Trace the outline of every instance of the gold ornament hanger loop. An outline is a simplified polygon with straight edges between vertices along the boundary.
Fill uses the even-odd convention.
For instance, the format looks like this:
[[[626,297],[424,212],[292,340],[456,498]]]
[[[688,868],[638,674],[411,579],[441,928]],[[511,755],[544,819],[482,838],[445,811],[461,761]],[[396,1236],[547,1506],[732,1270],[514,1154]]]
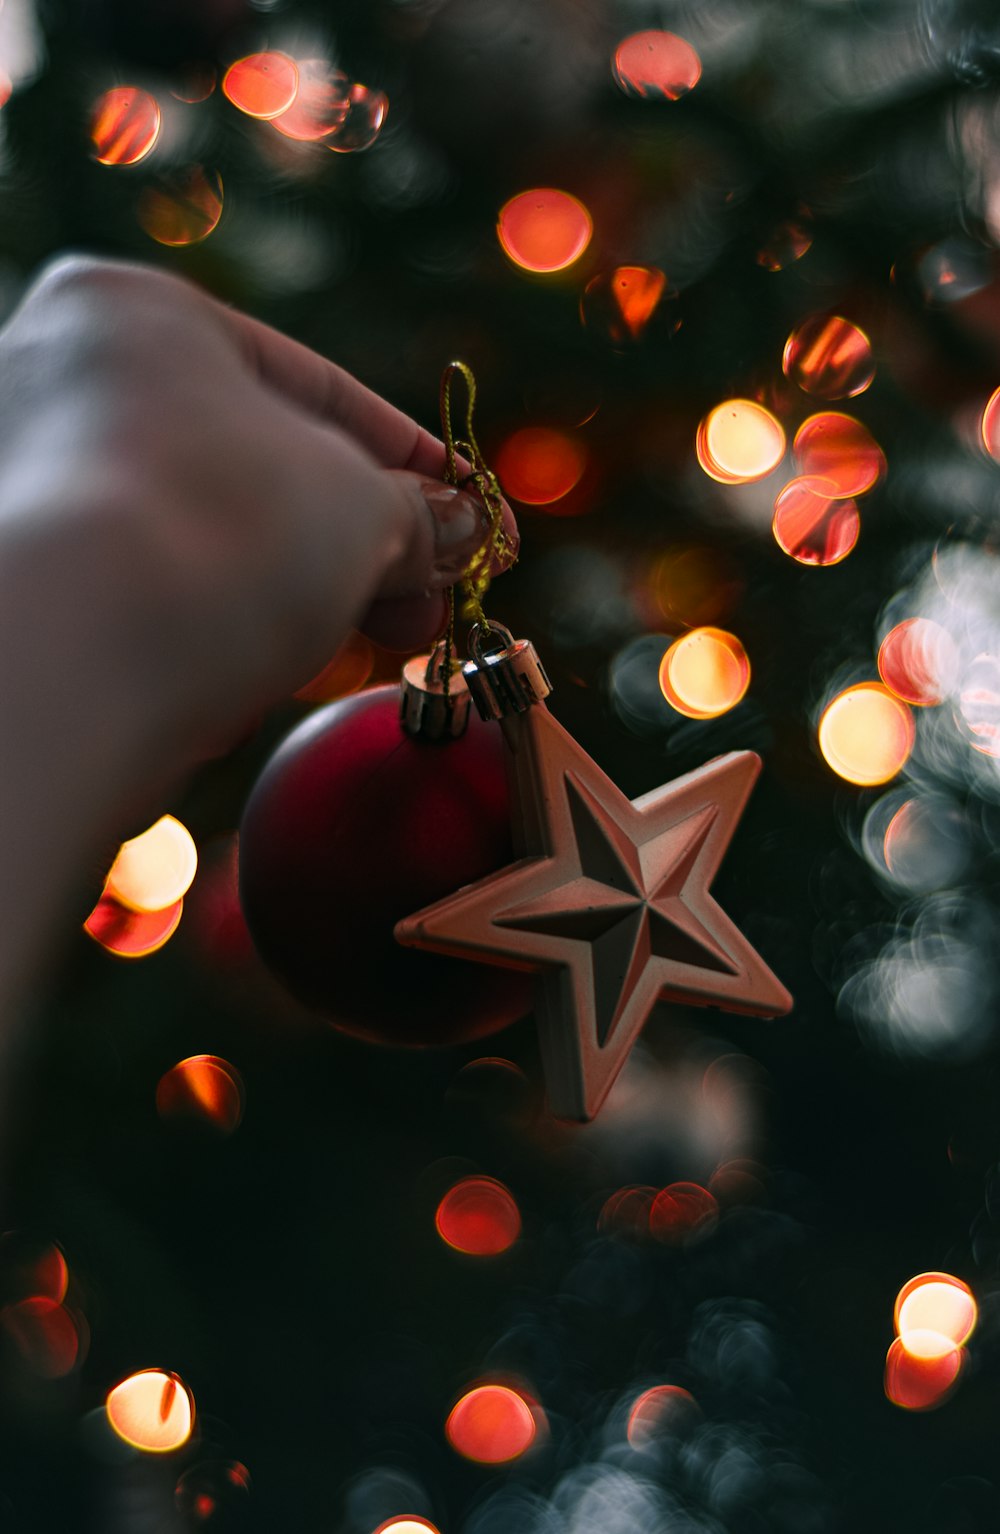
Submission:
[[[487,513],[488,529],[483,542],[470,561],[458,584],[463,595],[462,614],[479,630],[493,628],[485,613],[482,602],[489,588],[494,561],[508,568],[515,561],[516,550],[504,526],[502,493],[495,475],[486,462],[476,436],[473,419],[477,393],[476,379],[471,367],[461,360],[452,360],[443,369],[439,395],[442,434],[446,455],[445,482],[477,494]],[[455,586],[448,591],[448,616],[441,673],[445,698],[449,696],[449,677],[459,664],[454,657],[455,617]],[[452,418],[452,390],[455,378],[461,378],[466,390],[464,435],[456,436]],[[459,471],[459,454],[469,462],[471,470],[463,476]]]

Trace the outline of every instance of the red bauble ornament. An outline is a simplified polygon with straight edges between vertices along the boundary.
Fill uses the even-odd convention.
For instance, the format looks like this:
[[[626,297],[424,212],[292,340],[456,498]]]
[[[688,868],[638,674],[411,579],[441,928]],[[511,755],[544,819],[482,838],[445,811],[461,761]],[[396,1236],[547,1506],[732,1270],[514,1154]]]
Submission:
[[[383,686],[343,699],[310,715],[277,749],[251,793],[240,833],[240,892],[245,916],[259,954],[298,1000],[328,1017],[337,1027],[368,1040],[391,1045],[446,1045],[482,1037],[511,1023],[532,1008],[531,975],[514,971],[486,971],[478,963],[402,948],[393,937],[394,924],[405,916],[510,863],[514,859],[501,730],[473,715],[460,738],[436,743],[407,734],[400,724],[400,688]]]

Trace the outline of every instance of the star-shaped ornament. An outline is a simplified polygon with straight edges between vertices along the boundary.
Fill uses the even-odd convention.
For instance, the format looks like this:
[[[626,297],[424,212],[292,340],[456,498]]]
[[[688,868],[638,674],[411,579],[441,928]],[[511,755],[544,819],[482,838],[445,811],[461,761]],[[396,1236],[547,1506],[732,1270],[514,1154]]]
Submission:
[[[596,1115],[657,1001],[670,1000],[765,1016],[785,1013],[793,1003],[789,994],[708,892],[762,764],[752,751],[730,753],[633,801],[628,800],[540,701],[500,721],[508,744],[515,846],[521,860],[401,921],[395,934],[402,943],[488,963],[539,971],[536,1008],[550,1104],[559,1117],[588,1120]]]

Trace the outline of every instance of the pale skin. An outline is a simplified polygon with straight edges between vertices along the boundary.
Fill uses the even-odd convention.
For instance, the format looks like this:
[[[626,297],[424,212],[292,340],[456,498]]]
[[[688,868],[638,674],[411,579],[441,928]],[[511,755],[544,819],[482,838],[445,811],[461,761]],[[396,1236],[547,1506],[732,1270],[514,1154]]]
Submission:
[[[68,919],[82,872],[108,840],[135,830],[128,817],[149,808],[206,755],[242,735],[252,720],[317,674],[354,624],[404,651],[429,644],[442,628],[445,590],[483,542],[484,518],[476,498],[444,488],[445,452],[439,441],[332,363],[170,275],[138,267],[68,257],[42,274],[0,335],[0,837],[4,867],[0,919],[0,1003],[6,1016],[42,970],[48,944]]]

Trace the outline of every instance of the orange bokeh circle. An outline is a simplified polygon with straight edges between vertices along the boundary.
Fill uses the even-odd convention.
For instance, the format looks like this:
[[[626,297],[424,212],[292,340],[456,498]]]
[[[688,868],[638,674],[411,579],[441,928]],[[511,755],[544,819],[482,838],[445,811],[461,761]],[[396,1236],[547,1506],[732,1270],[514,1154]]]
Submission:
[[[736,636],[722,629],[707,626],[690,630],[672,643],[661,660],[659,671],[660,688],[666,701],[678,712],[689,718],[702,720],[719,716],[738,704],[746,693],[750,679],[750,663],[743,645]]]
[[[99,97],[93,108],[90,125],[90,135],[97,161],[108,166],[125,166],[137,164],[148,156],[156,145],[161,129],[161,112],[158,102],[149,92],[133,86],[120,86],[108,90]]]
[[[556,188],[542,187],[519,193],[504,204],[498,216],[497,233],[501,246],[511,261],[525,270],[540,273],[550,273],[565,269],[580,257],[590,241],[593,229],[591,217],[583,203],[569,193]]]
[[[872,786],[892,780],[905,764],[914,745],[915,729],[910,709],[881,683],[865,682],[846,689],[829,703],[820,720],[818,738],[821,753],[833,771],[846,780],[860,786]]]
[[[270,120],[287,111],[295,101],[299,86],[299,70],[293,58],[279,51],[266,51],[248,55],[232,63],[223,76],[222,91],[232,104],[247,115],[259,119]]]
[[[471,1176],[458,1181],[441,1199],[435,1215],[435,1226],[443,1241],[455,1250],[472,1256],[495,1256],[507,1251],[517,1240],[521,1231],[521,1217],[516,1201],[505,1186],[494,1179],[483,1176]]]
[[[784,453],[786,441],[784,430],[774,414],[756,401],[734,397],[713,408],[700,423],[696,437],[696,454],[701,468],[712,478],[724,484],[745,484],[761,479],[776,468]]]
[[[445,1434],[453,1449],[464,1457],[481,1464],[502,1464],[518,1458],[530,1448],[537,1434],[537,1425],[531,1409],[523,1397],[513,1389],[500,1385],[482,1385],[470,1390],[454,1406],[445,1424]]]

